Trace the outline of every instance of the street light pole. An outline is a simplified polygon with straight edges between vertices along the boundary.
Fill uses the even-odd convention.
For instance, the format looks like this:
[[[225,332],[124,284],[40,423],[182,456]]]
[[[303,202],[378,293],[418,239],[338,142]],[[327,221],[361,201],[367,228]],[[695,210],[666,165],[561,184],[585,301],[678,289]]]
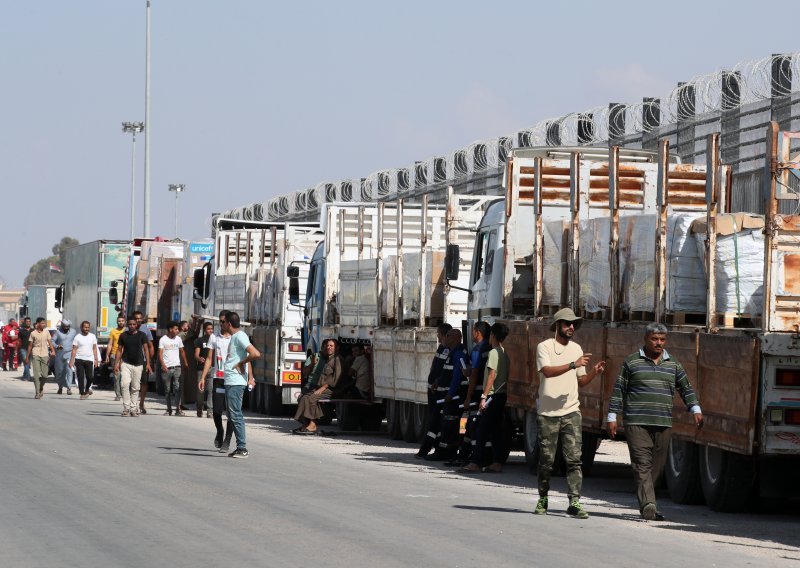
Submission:
[[[144,183],[144,237],[151,237],[150,211],[150,200],[151,196],[150,183],[150,137],[151,127],[150,104],[151,48],[151,0],[146,0],[146,66],[145,89],[145,124],[148,126],[145,132]]]
[[[175,222],[175,238],[178,239],[178,197],[181,192],[185,191],[186,187],[185,184],[169,184],[168,189],[170,191],[175,192]]]
[[[122,127],[123,132],[132,134],[131,182],[130,224],[130,238],[132,242],[135,235],[135,153],[136,134],[144,130],[144,122],[123,122]]]

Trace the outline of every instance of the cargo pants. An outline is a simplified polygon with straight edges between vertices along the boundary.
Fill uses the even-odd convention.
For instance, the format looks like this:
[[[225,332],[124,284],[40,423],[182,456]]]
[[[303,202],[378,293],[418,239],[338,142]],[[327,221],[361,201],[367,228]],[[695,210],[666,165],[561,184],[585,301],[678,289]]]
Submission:
[[[576,411],[567,415],[554,417],[537,415],[539,452],[538,469],[538,489],[540,497],[547,496],[550,486],[550,480],[559,441],[560,441],[566,466],[566,474],[569,500],[579,499],[582,486],[581,454],[582,450],[582,420],[580,412]]]

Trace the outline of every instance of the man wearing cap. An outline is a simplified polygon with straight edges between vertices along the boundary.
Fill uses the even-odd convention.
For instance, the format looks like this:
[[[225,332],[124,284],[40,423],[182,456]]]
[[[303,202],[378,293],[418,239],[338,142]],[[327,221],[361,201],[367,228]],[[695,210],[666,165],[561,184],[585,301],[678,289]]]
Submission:
[[[73,376],[74,370],[69,364],[74,340],[77,334],[77,330],[71,329],[71,321],[64,318],[53,336],[52,342],[56,350],[56,355],[54,359],[55,374],[59,388],[57,394],[62,394],[63,388],[67,388],[67,394],[72,394],[71,388],[73,381]]]
[[[583,321],[570,308],[564,308],[556,312],[550,329],[555,332],[554,338],[543,341],[537,346],[536,363],[540,381],[537,402],[537,413],[539,456],[537,473],[539,498],[534,513],[546,515],[548,508],[548,496],[551,474],[558,444],[561,443],[566,464],[569,505],[566,513],[580,519],[589,518],[580,501],[580,495],[582,483],[581,457],[582,441],[582,421],[579,407],[578,388],[588,384],[605,369],[605,361],[600,361],[587,370],[591,357],[591,353],[584,354],[580,346],[572,340],[575,331]]]

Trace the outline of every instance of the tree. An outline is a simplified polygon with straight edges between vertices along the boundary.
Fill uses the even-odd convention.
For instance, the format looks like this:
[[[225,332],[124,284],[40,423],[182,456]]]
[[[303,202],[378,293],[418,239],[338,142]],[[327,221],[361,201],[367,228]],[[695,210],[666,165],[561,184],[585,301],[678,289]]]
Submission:
[[[68,249],[78,245],[79,241],[71,237],[63,237],[60,241],[52,247],[53,256],[48,257],[41,259],[31,266],[29,272],[24,281],[24,286],[37,285],[61,285],[64,281],[64,276],[65,256]]]

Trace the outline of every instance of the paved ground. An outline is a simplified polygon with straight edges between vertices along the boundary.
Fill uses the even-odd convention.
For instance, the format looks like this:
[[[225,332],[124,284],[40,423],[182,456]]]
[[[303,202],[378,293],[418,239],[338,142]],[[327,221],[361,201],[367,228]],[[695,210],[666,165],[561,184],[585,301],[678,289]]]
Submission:
[[[248,416],[249,460],[233,460],[214,451],[212,422],[189,413],[183,418],[162,416],[163,406],[153,400],[147,417],[120,418],[121,407],[108,391],[98,391],[88,400],[56,395],[51,383],[43,400],[33,400],[33,384],[17,380],[18,373],[0,373],[0,565],[9,567],[166,566],[258,565],[263,566],[569,566],[796,566],[800,558],[800,516],[728,515],[714,513],[703,507],[675,506],[666,499],[661,506],[670,523],[646,523],[638,519],[624,449],[619,443],[602,445],[595,474],[583,484],[590,519],[581,521],[565,516],[564,478],[556,479],[548,517],[532,515],[535,478],[529,475],[520,455],[515,454],[503,474],[472,477],[412,459],[415,447],[380,436],[344,435],[329,438],[292,436],[292,419]]]

